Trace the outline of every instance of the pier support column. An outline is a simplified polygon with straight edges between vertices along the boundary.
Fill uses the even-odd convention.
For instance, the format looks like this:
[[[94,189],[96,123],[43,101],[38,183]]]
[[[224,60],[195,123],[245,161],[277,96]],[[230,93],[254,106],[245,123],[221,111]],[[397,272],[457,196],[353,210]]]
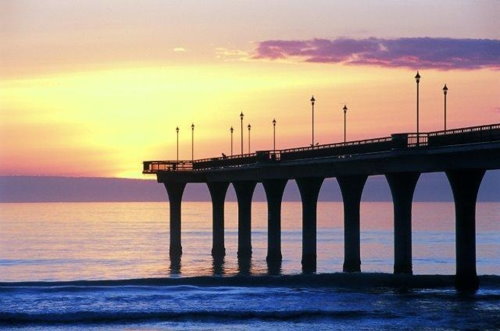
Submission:
[[[350,176],[336,177],[342,193],[344,209],[344,257],[343,272],[361,272],[360,265],[361,265],[360,256],[360,204],[362,192],[367,178],[364,174],[357,176]]]
[[[266,193],[268,208],[268,250],[266,259],[268,263],[281,262],[282,258],[281,249],[281,205],[283,193],[288,180],[274,179],[264,180],[263,185]]]
[[[317,201],[320,189],[323,182],[324,178],[305,178],[296,180],[301,195],[302,205],[302,223],[303,227],[302,238],[302,269],[304,273],[315,272],[317,263]]]
[[[238,253],[237,251],[238,258],[248,258],[252,256],[251,235],[251,206],[253,193],[257,182],[251,181],[239,181],[237,182],[233,182],[238,202]]]
[[[220,258],[225,256],[224,235],[224,205],[225,197],[229,184],[228,182],[208,182],[207,185],[209,189],[211,195],[212,201],[212,217],[213,233],[212,256],[215,258]]]
[[[390,187],[393,200],[394,216],[394,274],[401,273],[412,274],[412,201],[415,188],[420,174],[411,172],[412,173],[397,173],[385,174]]]
[[[165,182],[164,184],[168,194],[169,199],[170,213],[170,243],[169,252],[171,259],[179,259],[182,254],[181,237],[181,205],[183,192],[186,185],[186,183],[178,182]]]
[[[485,172],[484,170],[455,170],[453,171],[447,171],[446,174],[451,185],[455,203],[456,231],[456,272],[455,285],[458,290],[463,291],[474,291],[478,289],[479,285],[476,269],[475,217],[477,196],[480,184]]]

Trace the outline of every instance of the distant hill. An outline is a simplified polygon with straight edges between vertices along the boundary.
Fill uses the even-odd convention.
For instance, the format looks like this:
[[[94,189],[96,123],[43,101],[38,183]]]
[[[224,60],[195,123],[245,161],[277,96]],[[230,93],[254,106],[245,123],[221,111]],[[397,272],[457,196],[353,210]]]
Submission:
[[[119,202],[168,201],[164,186],[153,180],[110,178],[64,177],[34,176],[0,176],[0,202]],[[415,193],[414,201],[452,201],[452,194],[445,175],[440,173],[424,174],[420,177]],[[390,191],[386,179],[382,176],[373,176],[368,179],[362,197],[362,201],[391,201]],[[481,186],[478,199],[482,201],[500,201],[500,170],[487,172]],[[210,201],[210,195],[205,184],[188,184],[184,194],[184,201]],[[319,200],[324,201],[342,201],[338,185],[334,179],[329,179],[324,182],[321,190]],[[300,194],[294,181],[289,181],[284,194],[284,201],[300,201]],[[255,190],[254,201],[265,201],[265,195],[262,185],[258,185]],[[231,202],[236,200],[233,188],[230,186],[226,200]]]
[[[61,177],[37,176],[6,176],[0,178],[0,202],[94,202],[105,201],[109,202],[118,201],[161,201],[166,200],[166,193],[164,187],[152,180],[125,179],[117,178]]]

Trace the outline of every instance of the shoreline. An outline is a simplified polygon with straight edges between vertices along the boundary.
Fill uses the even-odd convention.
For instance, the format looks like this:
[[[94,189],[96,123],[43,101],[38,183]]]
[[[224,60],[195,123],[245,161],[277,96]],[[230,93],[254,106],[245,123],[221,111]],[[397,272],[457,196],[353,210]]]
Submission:
[[[0,288],[19,287],[40,287],[103,286],[187,286],[214,287],[304,287],[308,288],[321,287],[372,288],[424,289],[454,287],[455,275],[414,275],[379,273],[330,273],[326,274],[267,275],[206,276],[175,278],[150,278],[107,280],[84,280],[62,281],[34,281],[12,282],[0,282]],[[500,275],[479,275],[480,287],[491,287],[500,288]]]

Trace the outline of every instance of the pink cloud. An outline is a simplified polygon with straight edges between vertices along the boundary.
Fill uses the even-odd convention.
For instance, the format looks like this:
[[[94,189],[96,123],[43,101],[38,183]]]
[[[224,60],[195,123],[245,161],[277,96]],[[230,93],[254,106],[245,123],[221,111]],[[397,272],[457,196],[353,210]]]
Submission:
[[[373,38],[361,39],[338,38],[333,40],[322,39],[302,40],[274,40],[262,41],[258,45],[253,58],[258,59],[278,59],[297,58],[306,62],[325,63],[340,63],[350,65],[370,65],[386,67],[403,67],[415,69],[431,68],[440,70],[461,69],[480,69],[485,68],[500,69],[500,40],[482,39],[423,38],[410,38],[388,39]]]

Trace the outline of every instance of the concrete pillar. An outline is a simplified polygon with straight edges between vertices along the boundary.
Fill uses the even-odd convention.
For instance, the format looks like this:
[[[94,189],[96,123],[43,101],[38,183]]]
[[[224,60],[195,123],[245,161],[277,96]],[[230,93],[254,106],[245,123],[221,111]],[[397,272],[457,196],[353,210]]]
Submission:
[[[181,205],[183,192],[185,187],[186,183],[176,182],[166,182],[164,184],[168,193],[170,210],[170,246],[169,251],[170,257],[175,259],[180,257],[182,255],[181,236]]]
[[[395,173],[385,174],[390,187],[393,200],[394,216],[394,273],[399,273],[412,274],[412,226],[411,222],[412,216],[412,200],[415,188],[420,174],[411,172],[412,173]]]
[[[225,256],[224,237],[224,203],[225,197],[229,184],[228,182],[208,182],[207,185],[209,189],[211,195],[212,201],[212,218],[213,232],[212,255],[215,258],[219,258]]]
[[[320,189],[323,182],[324,178],[302,178],[296,180],[301,195],[302,205],[302,223],[303,227],[302,240],[302,270],[307,273],[316,271],[317,257],[317,201]]]
[[[224,275],[225,271],[224,267],[225,259],[224,261],[224,256],[220,256],[218,257],[214,257],[212,267],[213,275],[219,276],[220,275]]]
[[[238,274],[241,275],[250,275],[251,271],[252,265],[251,257],[246,257],[242,256],[244,257],[238,257]]]
[[[343,272],[361,272],[360,266],[361,264],[360,257],[360,204],[362,192],[367,178],[364,174],[357,176],[349,176],[337,177],[343,198],[344,212],[344,257]]]
[[[246,258],[250,257],[252,253],[251,238],[251,209],[252,197],[256,184],[254,181],[240,181],[236,182],[233,182],[238,202],[238,258]]]
[[[281,248],[281,205],[283,193],[288,180],[274,179],[269,180],[264,180],[263,185],[266,193],[268,208],[268,248],[266,260],[269,262],[282,261]]]
[[[485,172],[486,171],[485,170],[461,170],[447,171],[446,174],[451,185],[455,203],[456,231],[456,273],[455,284],[457,289],[461,291],[474,291],[478,289],[479,285],[476,269],[475,219],[475,211],[478,190]]]
[[[276,260],[268,259],[267,262],[268,274],[271,275],[280,275],[282,270],[281,268],[282,266],[282,261],[280,260]]]
[[[181,256],[172,256],[171,254],[170,259],[170,274],[173,275],[177,275],[181,274]]]

